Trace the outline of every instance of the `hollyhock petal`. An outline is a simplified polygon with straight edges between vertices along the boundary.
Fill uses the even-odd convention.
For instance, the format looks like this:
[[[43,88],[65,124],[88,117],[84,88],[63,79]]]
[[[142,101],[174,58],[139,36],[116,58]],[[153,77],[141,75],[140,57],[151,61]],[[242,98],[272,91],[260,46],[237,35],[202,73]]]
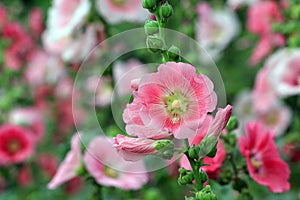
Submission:
[[[102,15],[109,23],[114,24],[126,21],[131,22],[135,22],[139,23],[145,21],[147,18],[149,14],[145,8],[144,10],[141,4],[141,0],[129,0],[123,1],[119,3],[117,1],[109,0],[97,0],[96,3],[96,8],[100,15]]]
[[[71,149],[66,156],[64,160],[60,165],[55,175],[51,181],[47,186],[50,189],[54,189],[63,183],[68,181],[77,176],[77,171],[81,168],[82,164],[81,158],[82,160],[81,150],[80,133],[77,133],[77,134],[73,136],[71,143]]]
[[[114,146],[124,159],[128,161],[136,161],[142,158],[147,155],[155,154],[156,150],[154,145],[155,141],[154,140],[138,138],[133,138],[118,134],[114,139]]]
[[[99,136],[93,139],[90,143],[84,156],[84,160],[86,167],[87,171],[93,176],[98,184],[105,186],[111,186],[119,188],[126,190],[135,190],[141,188],[148,180],[148,176],[144,173],[137,173],[138,172],[147,171],[142,161],[136,162],[128,162],[123,160],[123,159],[117,152],[113,146],[112,139]],[[112,168],[116,166],[118,168]],[[135,173],[130,173],[134,171]]]
[[[218,138],[222,131],[226,126],[229,119],[231,115],[232,110],[232,106],[231,105],[227,105],[224,109],[219,108],[217,113],[210,126],[207,133],[207,136],[212,136],[216,138]]]
[[[272,42],[271,35],[264,35],[259,41],[255,48],[256,49],[254,49],[249,61],[252,66],[256,65],[257,64],[266,56],[271,52],[272,48]]]

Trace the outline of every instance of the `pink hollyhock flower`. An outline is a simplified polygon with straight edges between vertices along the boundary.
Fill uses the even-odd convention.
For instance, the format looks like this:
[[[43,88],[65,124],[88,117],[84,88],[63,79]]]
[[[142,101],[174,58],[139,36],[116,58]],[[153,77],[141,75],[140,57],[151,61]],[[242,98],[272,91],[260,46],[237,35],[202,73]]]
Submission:
[[[7,165],[19,163],[24,161],[30,157],[33,154],[35,145],[33,140],[29,131],[19,126],[15,125],[7,124],[5,124],[0,126],[0,139],[1,137],[0,144],[0,165]]]
[[[54,189],[63,183],[68,181],[77,176],[78,171],[82,166],[82,158],[81,149],[80,144],[81,146],[80,137],[80,133],[76,133],[78,134],[74,135],[71,141],[71,149],[66,156],[64,160],[60,165],[55,175],[51,181],[47,186],[50,189]]]
[[[31,131],[34,140],[39,142],[42,138],[44,134],[45,130],[44,119],[42,114],[40,110],[34,107],[28,107],[26,108],[17,108],[11,111],[10,115],[9,116],[9,122],[17,125],[24,126],[29,130]]]
[[[95,94],[95,102],[90,102],[93,104],[97,106],[102,107],[109,105],[111,103],[113,92],[112,82],[112,78],[110,76],[102,77],[94,76],[92,76],[88,78],[86,86],[87,90],[92,94]]]
[[[258,44],[255,48],[253,53],[250,59],[250,64],[255,65],[263,58],[270,53],[274,46],[282,46],[285,42],[283,36],[277,33],[274,34],[272,31],[272,24],[275,22],[282,22],[283,20],[280,10],[276,2],[270,1],[260,1],[249,8],[248,12],[248,16],[247,27],[250,32],[260,35],[260,40]]]
[[[77,30],[79,31],[77,31],[71,35],[54,40],[54,39],[51,34],[51,32],[45,32],[42,38],[45,48],[48,52],[57,56],[61,56],[64,61],[74,63],[79,62],[85,59],[92,50],[97,44],[98,40],[98,34],[97,36],[98,31],[102,31],[102,28],[99,27],[95,25],[92,24],[87,26],[87,28],[83,31]]]
[[[55,175],[58,164],[57,157],[51,154],[47,154],[44,153],[40,154],[39,154],[37,158],[37,163],[41,170],[42,171],[43,171],[48,178],[52,178]]]
[[[267,100],[263,98],[268,98],[268,94],[263,92],[263,88],[254,88],[258,90],[252,93],[249,91],[244,91],[239,94],[235,101],[234,106],[234,110],[235,114],[239,120],[239,127],[236,131],[237,134],[240,135],[243,133],[243,127],[247,122],[256,120],[261,122],[266,129],[272,129],[275,133],[276,136],[281,136],[290,124],[291,120],[291,112],[289,108],[283,104],[277,99],[271,99]],[[270,103],[267,105],[268,100],[272,102],[272,104]],[[259,81],[263,81],[260,76]],[[259,107],[255,107],[255,105],[259,105]],[[262,102],[256,102],[260,100]],[[262,75],[260,73],[258,76]]]
[[[52,85],[57,83],[57,82],[61,77],[65,75],[66,72],[65,72],[63,63],[59,58],[55,56],[51,56],[42,50],[36,50],[31,53],[28,57],[28,63],[25,69],[24,73],[24,77],[25,79],[31,87],[42,86],[40,85],[48,84]]]
[[[47,29],[45,33],[50,37],[51,37],[51,41],[56,41],[69,36],[73,33],[75,29],[81,26],[85,20],[85,19],[89,13],[91,5],[90,1],[86,0],[54,0],[49,10],[47,23],[46,25]]]
[[[116,148],[118,152],[125,160],[130,161],[136,161],[142,158],[147,155],[156,154],[158,154],[165,149],[165,150],[169,150],[173,145],[170,140],[156,140],[141,138],[133,138],[118,134],[114,139],[114,147]]]
[[[29,26],[31,30],[33,35],[38,36],[41,34],[44,28],[43,25],[43,15],[42,11],[38,8],[35,8],[31,10],[29,16]]]
[[[168,62],[168,63],[160,65],[158,68],[158,72],[145,75],[141,79],[137,91],[134,91],[134,101],[130,104],[128,104],[124,112],[123,117],[126,124],[126,129],[127,133],[133,136],[137,136],[143,138],[153,138],[166,137],[169,133],[173,134],[176,138],[181,139],[190,137],[194,135],[196,131],[201,125],[207,114],[215,109],[217,100],[216,94],[213,90],[213,84],[209,78],[202,74],[196,74],[195,68],[191,65],[183,63]]]
[[[258,184],[263,185],[268,187],[270,191],[276,193],[288,191],[290,188],[290,184],[288,181],[290,175],[290,171],[288,166],[280,157],[278,150],[274,141],[274,136],[272,131],[265,131],[262,124],[258,122],[250,122],[246,124],[246,135],[239,138],[238,143],[241,153],[246,159],[248,170],[251,176]]]
[[[286,143],[283,148],[283,152],[285,156],[286,156],[293,162],[299,162],[300,160],[300,151],[299,142],[289,142],[291,143]]]
[[[277,54],[281,55],[281,60],[275,65],[271,67],[268,79],[276,92],[279,96],[284,97],[295,95],[299,95],[300,93],[300,49],[295,49],[291,50],[287,49],[281,49],[278,53],[273,56],[277,56]]]
[[[142,6],[142,1],[140,0],[117,0],[119,1],[113,0],[97,0],[96,3],[96,8],[100,15],[101,15],[110,23],[114,24],[126,21],[131,22],[136,22],[140,23],[145,21],[147,18],[149,14],[146,9],[145,10]]]
[[[140,78],[147,73],[150,71],[137,60],[133,59],[132,59],[125,62],[117,62],[114,64],[113,71],[114,77],[116,84],[116,88],[118,95],[123,96],[130,94],[132,91],[131,85],[131,81]]]
[[[19,185],[25,187],[31,184],[32,182],[32,174],[29,166],[25,166],[21,168],[20,167],[18,174],[17,180]]]
[[[276,137],[277,136],[282,135],[289,125],[290,125],[292,113],[290,109],[286,106],[278,102],[275,105],[266,110],[260,111],[256,111],[256,119],[262,123],[266,129],[272,129],[274,132]]]
[[[240,31],[240,26],[237,17],[233,11],[227,8],[213,10],[207,3],[200,3],[197,8],[197,10],[199,17],[196,27],[196,39],[200,44],[207,52],[213,59],[218,59],[221,53],[226,47],[234,37],[238,35]],[[202,56],[202,61],[206,61],[208,58]]]
[[[84,158],[85,165],[87,170],[94,178],[98,184],[105,186],[111,186],[119,188],[126,190],[135,190],[141,188],[148,180],[147,174],[143,173],[133,173],[138,172],[147,171],[142,161],[136,162],[130,162],[124,161],[122,157],[118,154],[113,146],[112,141],[113,140],[100,136],[93,139],[90,143],[85,153]],[[116,169],[114,169],[109,166],[119,167]]]
[[[79,193],[83,187],[84,183],[84,180],[83,179],[79,177],[76,177],[67,182],[65,188],[64,187],[65,192],[69,195],[74,195]]]

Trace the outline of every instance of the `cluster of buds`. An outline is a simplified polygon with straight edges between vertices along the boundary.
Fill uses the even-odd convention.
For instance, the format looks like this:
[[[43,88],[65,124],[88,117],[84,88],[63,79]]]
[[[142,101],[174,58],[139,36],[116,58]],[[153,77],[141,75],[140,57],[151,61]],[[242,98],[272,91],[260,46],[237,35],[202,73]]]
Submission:
[[[276,32],[280,33],[286,37],[287,41],[287,45],[290,47],[295,48],[300,46],[300,40],[299,36],[300,32],[299,28],[300,16],[300,5],[298,0],[290,0],[289,3],[288,8],[285,9],[283,13],[284,15],[284,23],[277,23],[273,25],[273,31]]]
[[[142,4],[144,8],[149,10],[149,11],[155,15],[155,20],[153,19],[149,19],[146,21],[144,26],[145,32],[147,36],[146,45],[147,43],[147,48],[151,50],[153,52],[159,52],[163,54],[164,56],[164,60],[165,62],[170,61],[174,61],[179,62],[180,60],[180,52],[179,48],[173,45],[168,49],[164,40],[162,27],[164,29],[164,25],[172,15],[173,13],[173,7],[166,1],[163,2],[159,0],[143,0]]]

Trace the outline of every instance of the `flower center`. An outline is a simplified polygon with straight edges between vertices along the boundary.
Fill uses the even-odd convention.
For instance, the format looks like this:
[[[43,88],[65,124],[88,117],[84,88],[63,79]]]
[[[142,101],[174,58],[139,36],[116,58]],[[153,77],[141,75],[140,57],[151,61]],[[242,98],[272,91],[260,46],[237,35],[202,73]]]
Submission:
[[[167,111],[169,114],[173,123],[175,123],[179,121],[182,115],[186,112],[188,104],[187,100],[182,94],[178,93],[174,93],[166,98],[165,104],[167,107]]]
[[[10,141],[9,141],[7,145],[7,149],[9,153],[13,154],[17,152],[18,152],[21,147],[20,143],[16,140],[12,140]]]
[[[112,0],[113,4],[117,6],[123,6],[126,2],[126,0]]]
[[[252,165],[255,169],[254,168],[255,173],[259,173],[260,172],[260,168],[262,165],[262,161],[261,161],[256,158],[254,157],[256,156],[252,156],[250,160]]]
[[[117,171],[113,169],[106,166],[105,165],[103,172],[104,170],[104,174],[111,178],[117,178],[119,175]]]

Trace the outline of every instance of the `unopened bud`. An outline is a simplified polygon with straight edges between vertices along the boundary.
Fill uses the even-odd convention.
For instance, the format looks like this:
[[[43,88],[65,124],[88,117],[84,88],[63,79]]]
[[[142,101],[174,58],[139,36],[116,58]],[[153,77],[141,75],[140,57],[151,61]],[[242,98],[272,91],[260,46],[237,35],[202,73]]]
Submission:
[[[154,36],[148,36],[146,41],[147,47],[148,48],[153,52],[155,52],[159,51],[163,48],[164,44],[164,43],[160,37]]]
[[[159,25],[157,21],[151,20],[146,20],[145,25],[144,24],[145,31],[147,35],[153,35],[159,32]]]
[[[177,47],[173,45],[169,48],[168,53],[168,55],[171,60],[176,61],[180,61],[180,49]]]
[[[192,171],[184,169],[185,168],[181,168],[180,167],[179,172],[178,184],[183,185],[189,184],[193,182],[192,181],[194,180],[194,175]]]
[[[236,117],[235,116],[231,116],[226,126],[226,128],[229,132],[235,130],[237,127],[238,129],[238,121]]]
[[[155,10],[158,3],[158,0],[143,0],[142,3],[143,8],[147,9],[151,12],[153,12]]]
[[[173,13],[173,9],[171,5],[167,2],[161,6],[159,11],[160,15],[160,17],[161,17],[163,21],[167,21],[167,20]]]
[[[196,193],[196,199],[199,200],[217,200],[217,199],[216,195],[212,192],[211,188],[208,184],[205,188],[200,191]]]
[[[200,147],[198,146],[193,145],[193,146],[189,148],[188,154],[190,158],[194,159],[198,159],[199,157]]]

